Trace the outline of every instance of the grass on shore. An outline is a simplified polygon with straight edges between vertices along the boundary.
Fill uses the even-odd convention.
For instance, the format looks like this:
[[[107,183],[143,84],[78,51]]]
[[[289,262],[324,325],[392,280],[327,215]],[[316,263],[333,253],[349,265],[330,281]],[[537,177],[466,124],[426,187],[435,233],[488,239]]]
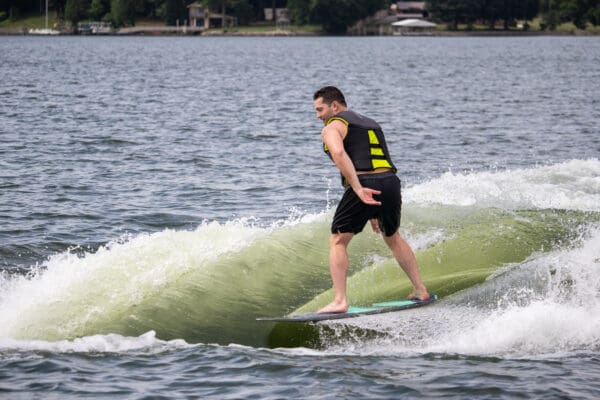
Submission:
[[[309,25],[299,26],[291,24],[284,26],[277,26],[273,24],[259,23],[247,26],[242,26],[230,27],[225,30],[226,33],[244,33],[253,34],[267,33],[277,31],[287,31],[295,33],[317,34],[322,31],[321,27],[317,25]],[[223,31],[220,29],[215,29],[215,31]]]
[[[0,22],[0,28],[11,29],[18,29],[22,28],[31,29],[41,29],[45,28],[46,20],[45,15],[30,15],[24,17],[12,20],[8,19]],[[48,17],[48,28],[52,28],[59,25],[59,20],[50,14]]]

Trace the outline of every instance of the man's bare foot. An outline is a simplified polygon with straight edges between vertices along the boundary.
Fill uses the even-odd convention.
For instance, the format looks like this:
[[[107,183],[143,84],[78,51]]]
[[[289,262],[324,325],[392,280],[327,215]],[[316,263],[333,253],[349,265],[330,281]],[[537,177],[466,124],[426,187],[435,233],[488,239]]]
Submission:
[[[347,312],[348,308],[347,302],[341,302],[333,301],[333,302],[317,311],[317,313],[342,313]]]
[[[416,300],[423,301],[427,300],[431,297],[430,296],[426,289],[421,289],[423,290],[413,290],[407,297],[408,300]]]

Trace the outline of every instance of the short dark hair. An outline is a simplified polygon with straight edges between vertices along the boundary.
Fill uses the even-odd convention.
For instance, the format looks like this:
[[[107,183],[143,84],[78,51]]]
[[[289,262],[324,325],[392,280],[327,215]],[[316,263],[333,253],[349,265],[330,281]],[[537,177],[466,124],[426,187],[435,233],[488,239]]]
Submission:
[[[329,105],[334,101],[336,101],[346,108],[346,103],[345,98],[342,92],[337,87],[331,86],[326,86],[321,88],[314,93],[313,100],[317,100],[319,98],[323,98],[323,102]]]

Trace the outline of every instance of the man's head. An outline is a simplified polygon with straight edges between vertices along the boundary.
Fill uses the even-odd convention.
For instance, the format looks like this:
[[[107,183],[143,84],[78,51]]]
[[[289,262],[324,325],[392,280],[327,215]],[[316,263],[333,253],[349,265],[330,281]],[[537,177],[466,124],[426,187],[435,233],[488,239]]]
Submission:
[[[340,112],[346,110],[347,106],[343,93],[337,88],[333,86],[325,86],[315,92],[313,97],[314,103],[314,109],[315,109],[317,118],[321,119],[325,123],[330,118]]]

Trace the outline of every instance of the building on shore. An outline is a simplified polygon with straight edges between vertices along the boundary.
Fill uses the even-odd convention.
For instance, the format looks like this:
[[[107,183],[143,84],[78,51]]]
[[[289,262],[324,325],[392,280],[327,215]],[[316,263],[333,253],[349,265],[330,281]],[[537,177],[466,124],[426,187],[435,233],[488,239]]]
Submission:
[[[404,1],[398,1],[391,4],[388,9],[380,10],[372,16],[366,18],[360,21],[348,30],[348,33],[354,35],[393,35],[398,29],[391,25],[394,23],[409,19],[425,20],[429,18],[429,13],[426,7],[426,2]]]
[[[237,26],[237,18],[223,13],[212,12],[207,5],[199,1],[197,1],[187,6],[188,10],[190,26],[195,27],[202,27],[206,30],[213,28],[221,28]]]
[[[84,35],[109,35],[114,33],[114,30],[109,22],[89,21],[91,22],[82,22],[78,23],[77,32]]]
[[[391,24],[394,30],[392,34],[399,36],[423,36],[432,35],[433,30],[438,26],[435,23],[419,19],[410,18],[399,21],[394,22]]]

